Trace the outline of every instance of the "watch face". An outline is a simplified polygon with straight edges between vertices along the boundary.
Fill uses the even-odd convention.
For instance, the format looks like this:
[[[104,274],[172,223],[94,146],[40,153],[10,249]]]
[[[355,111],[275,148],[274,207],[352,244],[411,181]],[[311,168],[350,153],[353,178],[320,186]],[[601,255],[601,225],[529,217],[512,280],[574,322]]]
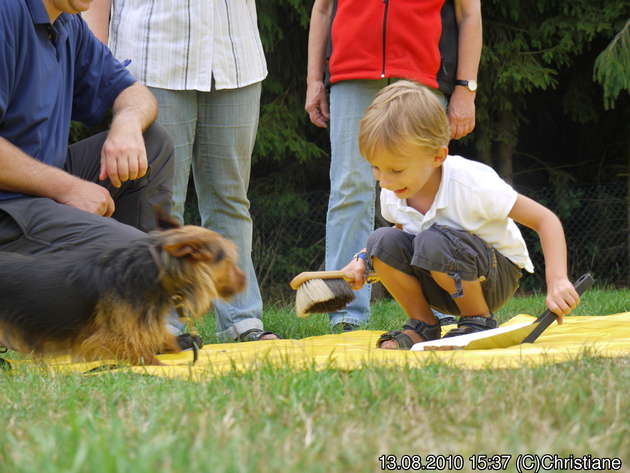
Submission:
[[[474,92],[475,91],[477,90],[477,81],[475,80],[469,80],[467,86],[469,90]]]

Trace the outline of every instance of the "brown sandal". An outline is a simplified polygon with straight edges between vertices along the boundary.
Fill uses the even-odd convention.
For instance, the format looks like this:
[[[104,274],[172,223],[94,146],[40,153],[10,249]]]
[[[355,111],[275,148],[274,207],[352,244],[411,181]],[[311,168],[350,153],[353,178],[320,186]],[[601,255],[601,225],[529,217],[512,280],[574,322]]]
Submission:
[[[496,328],[499,325],[492,315],[488,317],[478,316],[461,316],[459,320],[456,328],[451,330],[444,335],[444,338],[474,333]]]
[[[418,320],[409,319],[403,327],[403,330],[411,330],[418,334],[425,341],[435,340],[441,338],[441,326],[439,320],[434,326]],[[376,345],[379,349],[384,342],[392,340],[398,342],[398,349],[405,350],[409,350],[415,343],[409,336],[400,330],[395,330],[384,333],[378,340]]]

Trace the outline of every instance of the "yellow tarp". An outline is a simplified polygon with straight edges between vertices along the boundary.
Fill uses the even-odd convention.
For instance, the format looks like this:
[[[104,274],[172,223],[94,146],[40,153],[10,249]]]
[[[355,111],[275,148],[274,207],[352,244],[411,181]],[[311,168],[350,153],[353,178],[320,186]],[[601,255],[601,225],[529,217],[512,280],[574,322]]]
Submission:
[[[534,344],[525,344],[502,349],[419,352],[382,350],[375,348],[375,343],[382,331],[361,331],[313,337],[297,340],[281,340],[207,345],[200,350],[198,362],[192,367],[192,355],[190,351],[174,355],[161,355],[157,357],[167,366],[128,367],[120,369],[136,373],[198,380],[202,380],[236,370],[246,371],[269,365],[299,369],[309,368],[350,370],[368,366],[401,366],[420,367],[436,362],[469,369],[498,368],[513,368],[561,362],[577,358],[585,354],[604,357],[619,357],[630,356],[630,312],[621,314],[605,316],[580,316],[566,317],[563,325],[559,326],[555,324],[548,328]],[[49,362],[46,367],[56,371],[86,372],[94,368],[111,365],[107,362],[79,363],[58,360]],[[534,318],[528,315],[518,315],[502,325],[526,322]],[[452,327],[443,327],[445,331]]]

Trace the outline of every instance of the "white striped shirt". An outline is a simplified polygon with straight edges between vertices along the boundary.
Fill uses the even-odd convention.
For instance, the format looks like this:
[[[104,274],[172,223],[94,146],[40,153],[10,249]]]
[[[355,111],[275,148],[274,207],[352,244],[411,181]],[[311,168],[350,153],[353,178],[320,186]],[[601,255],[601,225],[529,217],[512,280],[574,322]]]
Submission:
[[[109,34],[109,46],[113,53],[120,61],[132,59],[128,67],[137,79],[146,85],[165,89],[210,91],[214,80],[216,89],[230,89],[243,87],[263,80],[267,74],[266,63],[258,30],[255,0],[113,0]]]

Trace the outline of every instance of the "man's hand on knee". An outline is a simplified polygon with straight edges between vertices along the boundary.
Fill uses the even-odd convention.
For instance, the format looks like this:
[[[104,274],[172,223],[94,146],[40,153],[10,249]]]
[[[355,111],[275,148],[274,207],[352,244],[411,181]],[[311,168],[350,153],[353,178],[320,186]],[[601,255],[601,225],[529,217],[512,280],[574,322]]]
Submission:
[[[109,178],[112,185],[117,188],[124,182],[141,178],[147,173],[148,165],[146,150],[142,130],[137,122],[133,120],[126,120],[122,117],[119,118],[114,122],[103,145],[101,153],[101,164],[99,180]]]
[[[114,212],[115,208],[114,202],[108,190],[104,187],[91,182],[76,178],[72,185],[63,190],[55,199],[58,203],[66,204],[87,212],[107,217],[111,216]]]

